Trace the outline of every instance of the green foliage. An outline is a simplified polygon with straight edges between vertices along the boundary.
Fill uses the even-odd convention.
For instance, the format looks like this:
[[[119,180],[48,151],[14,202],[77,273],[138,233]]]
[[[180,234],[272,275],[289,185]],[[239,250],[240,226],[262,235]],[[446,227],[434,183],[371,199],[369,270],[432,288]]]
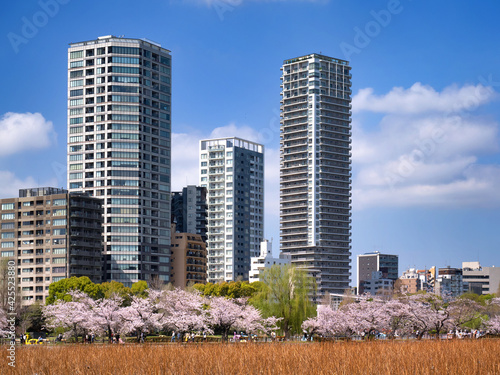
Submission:
[[[210,283],[204,284],[195,284],[193,288],[201,293],[206,296],[221,296],[229,298],[251,297],[255,295],[258,290],[258,282],[250,283],[247,281],[232,281],[230,282],[223,282],[215,284]]]
[[[71,301],[71,297],[68,293],[71,291],[76,290],[81,291],[86,293],[94,299],[98,299],[104,297],[100,284],[94,284],[86,275],[81,277],[74,277],[63,279],[54,283],[50,284],[49,289],[49,294],[46,300],[46,305],[52,304],[58,300],[61,299],[65,301]]]
[[[251,303],[262,311],[263,315],[267,317],[272,316],[279,318],[283,318],[279,324],[286,337],[289,337],[290,333],[296,333],[301,332],[301,325],[304,320],[315,315],[316,311],[315,307],[310,300],[311,295],[315,293],[316,289],[315,279],[307,275],[306,271],[290,265],[286,265],[280,266],[276,265],[263,271],[260,276],[262,282],[258,286],[258,293],[251,299]]]
[[[131,291],[132,295],[140,297],[146,297],[148,294],[148,286],[146,281],[139,281],[131,285]]]
[[[488,315],[484,314],[479,314],[478,312],[477,317],[476,317],[468,322],[463,324],[464,329],[465,328],[474,329],[479,329],[483,328],[484,324],[484,322],[488,320]]]
[[[104,298],[109,298],[113,296],[113,295],[117,295],[123,298],[129,298],[132,293],[130,288],[126,287],[121,283],[113,280],[114,281],[106,282],[100,284],[102,291],[104,295]]]
[[[489,301],[495,297],[495,295],[493,294],[480,295],[470,292],[462,294],[459,298],[462,299],[469,299],[474,301],[478,303],[483,306],[486,306]]]
[[[37,302],[23,308],[21,314],[20,318],[24,321],[26,329],[24,330],[34,332],[40,332],[45,330],[45,321],[42,313],[42,309],[41,304]]]
[[[109,298],[113,295],[118,295],[124,299],[124,306],[130,303],[131,296],[136,296],[145,297],[147,294],[148,286],[145,280],[133,284],[131,288],[125,287],[122,283],[115,281],[107,282],[100,284],[94,284],[88,277],[84,276],[82,277],[73,277],[61,280],[50,284],[49,289],[49,295],[46,300],[47,305],[55,303],[57,300],[61,299],[65,301],[69,301],[72,299],[68,292],[75,290],[81,291],[87,294],[94,299]]]

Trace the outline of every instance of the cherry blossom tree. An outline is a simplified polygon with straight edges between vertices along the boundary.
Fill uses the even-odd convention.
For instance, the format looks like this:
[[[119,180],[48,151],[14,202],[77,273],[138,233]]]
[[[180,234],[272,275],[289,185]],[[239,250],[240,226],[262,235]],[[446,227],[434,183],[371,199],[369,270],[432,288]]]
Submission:
[[[222,340],[227,342],[229,331],[233,328],[238,328],[238,325],[244,325],[245,314],[244,309],[247,300],[242,298],[236,299],[228,299],[224,297],[211,297],[208,301],[209,306],[208,310],[210,326],[215,329],[219,329],[222,333]],[[248,326],[253,319],[249,318],[246,323]],[[249,314],[254,314],[253,318],[256,318],[255,313],[253,311]]]
[[[390,318],[383,307],[384,303],[379,301],[374,300],[370,301],[365,299],[360,301],[361,302],[346,305],[342,311],[351,318],[347,320],[347,322],[350,330],[360,334],[364,333],[368,337],[378,331],[390,329]]]
[[[487,331],[492,334],[500,334],[500,315],[492,318],[486,322],[484,324],[486,328]]]
[[[4,337],[10,335],[12,331],[8,330],[8,325],[7,314],[5,310],[4,309],[0,307],[0,337]]]
[[[113,336],[117,333],[125,334],[129,333],[132,328],[132,325],[127,324],[123,316],[123,310],[122,308],[123,298],[117,295],[113,295],[109,298],[105,298],[94,300],[89,298],[87,301],[90,311],[88,316],[87,327],[91,332],[100,333],[107,333],[109,341],[111,342]]]
[[[129,332],[136,332],[139,341],[142,332],[143,333],[153,332],[162,328],[162,319],[164,314],[159,312],[159,301],[161,296],[161,292],[156,290],[149,290],[146,297],[134,296],[132,297],[130,306],[121,309],[120,314],[123,319],[123,330]]]
[[[184,333],[192,331],[209,331],[207,324],[207,313],[204,307],[204,298],[197,291],[191,293],[178,288],[171,291],[163,291],[158,304],[160,311],[163,315],[160,321],[162,326],[166,329],[173,330],[180,333]]]
[[[279,329],[277,325],[283,318],[277,318],[273,316],[263,319],[261,312],[253,306],[248,303],[248,299],[244,298],[240,298],[237,302],[241,307],[241,315],[234,324],[233,328],[240,329],[238,330],[244,331],[250,334],[254,334],[258,332],[263,332],[267,334],[273,331]]]
[[[480,316],[481,312],[485,309],[477,302],[467,298],[458,298],[449,303],[449,308],[450,314],[450,323],[454,329],[459,329],[465,324],[469,323]]]
[[[487,331],[492,334],[500,334],[500,316],[499,312],[500,308],[500,298],[498,297],[490,300],[487,306],[487,311],[489,316],[489,320],[485,321],[484,325]]]
[[[302,329],[306,331],[310,335],[317,333],[321,334],[323,336],[327,336],[350,335],[350,327],[352,324],[347,323],[350,317],[341,310],[335,310],[328,306],[322,305],[318,307],[318,314],[316,317],[305,320],[302,325]]]
[[[390,335],[394,337],[399,334],[408,333],[412,331],[411,316],[409,309],[409,305],[405,303],[400,299],[394,299],[386,302],[383,307],[389,319]]]
[[[451,326],[449,303],[442,298],[432,293],[425,293],[410,296],[406,300],[409,306],[411,324],[414,330],[418,331],[417,338],[421,339],[424,333],[435,330],[438,335],[442,330],[450,328]]]
[[[277,318],[273,316],[261,320],[263,321],[261,323],[262,328],[261,329],[264,334],[269,335],[274,331],[278,330],[279,328],[278,323],[284,318]]]
[[[44,306],[42,314],[46,320],[46,327],[51,329],[61,327],[66,330],[65,337],[74,336],[76,343],[78,340],[78,336],[83,334],[89,328],[88,324],[91,319],[91,314],[89,301],[91,300],[86,293],[78,291],[72,291],[69,293],[72,301],[59,300],[54,304]]]

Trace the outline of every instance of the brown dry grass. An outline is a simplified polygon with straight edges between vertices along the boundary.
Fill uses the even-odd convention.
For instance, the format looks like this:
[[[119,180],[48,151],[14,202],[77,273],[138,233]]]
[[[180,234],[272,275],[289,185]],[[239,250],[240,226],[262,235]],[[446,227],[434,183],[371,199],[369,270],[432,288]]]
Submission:
[[[88,374],[104,375],[111,374],[329,374],[500,374],[500,341],[495,339],[488,340],[475,340],[387,342],[306,343],[221,344],[157,345],[73,345],[18,347],[16,355],[16,368],[12,371],[3,358],[0,364],[0,374],[49,374],[53,375]]]

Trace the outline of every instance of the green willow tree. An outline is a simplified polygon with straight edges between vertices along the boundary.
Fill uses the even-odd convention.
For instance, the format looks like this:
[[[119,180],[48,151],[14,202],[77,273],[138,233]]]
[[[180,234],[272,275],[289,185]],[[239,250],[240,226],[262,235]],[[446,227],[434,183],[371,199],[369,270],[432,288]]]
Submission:
[[[289,265],[276,265],[266,269],[260,274],[259,278],[261,282],[260,289],[250,301],[255,307],[259,308],[266,317],[273,316],[283,319],[278,323],[286,339],[293,333],[297,333],[301,332],[301,325],[303,321],[310,317],[316,316],[316,308],[309,298],[316,292],[316,285],[315,281],[312,277],[308,276],[305,270]]]

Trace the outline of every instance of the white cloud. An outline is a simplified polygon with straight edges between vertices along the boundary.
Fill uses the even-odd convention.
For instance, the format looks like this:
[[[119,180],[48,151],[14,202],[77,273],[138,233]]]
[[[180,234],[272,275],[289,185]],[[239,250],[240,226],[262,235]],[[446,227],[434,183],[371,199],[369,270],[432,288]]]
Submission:
[[[473,114],[466,97],[475,91],[473,86],[449,87],[438,93],[430,87],[415,84],[408,90],[396,88],[374,100],[365,94],[372,89],[365,89],[353,98],[353,109],[358,102],[362,110],[385,113],[379,124],[361,123],[357,118],[353,123],[353,205],[355,209],[376,206],[382,207],[435,206],[461,207],[466,206],[500,206],[500,197],[495,188],[500,180],[500,166],[479,164],[482,156],[489,156],[499,154],[498,123]],[[484,104],[495,98],[490,89],[481,88],[481,92],[491,92],[475,104]],[[458,107],[463,111],[470,108],[470,113],[452,114]]]
[[[233,123],[226,126],[216,128],[213,130],[208,138],[217,138],[232,137],[236,137],[255,142],[259,142],[259,137],[260,137],[259,133],[252,128],[247,126],[238,126]]]
[[[423,206],[428,207],[440,207],[457,208],[464,207],[487,208],[500,207],[500,195],[497,190],[500,183],[500,167],[498,166],[472,164],[465,168],[460,178],[445,183],[425,184],[414,184],[398,186],[394,189],[388,189],[379,187],[369,189],[357,188],[353,190],[353,202],[358,209],[372,206],[395,207]]]
[[[14,113],[8,112],[0,118],[0,157],[13,154],[24,151],[36,149],[43,149],[48,147],[55,143],[56,134],[54,130],[52,122],[45,120],[43,116],[39,113]]]
[[[30,176],[23,179],[18,177],[13,173],[9,171],[5,170],[0,170],[0,198],[13,198],[18,197],[19,189],[23,189],[36,187],[43,186],[57,186],[57,179],[55,178],[50,179],[41,184],[35,180],[36,179]]]
[[[456,112],[464,110],[469,110],[486,103],[490,101],[496,96],[494,90],[490,87],[486,87],[482,85],[466,85],[460,88],[454,85],[447,87],[440,92],[429,86],[418,82],[408,89],[400,87],[394,87],[388,94],[376,96],[372,88],[361,89],[355,96],[352,103],[354,112],[367,111],[382,113],[421,114],[427,112]]]

